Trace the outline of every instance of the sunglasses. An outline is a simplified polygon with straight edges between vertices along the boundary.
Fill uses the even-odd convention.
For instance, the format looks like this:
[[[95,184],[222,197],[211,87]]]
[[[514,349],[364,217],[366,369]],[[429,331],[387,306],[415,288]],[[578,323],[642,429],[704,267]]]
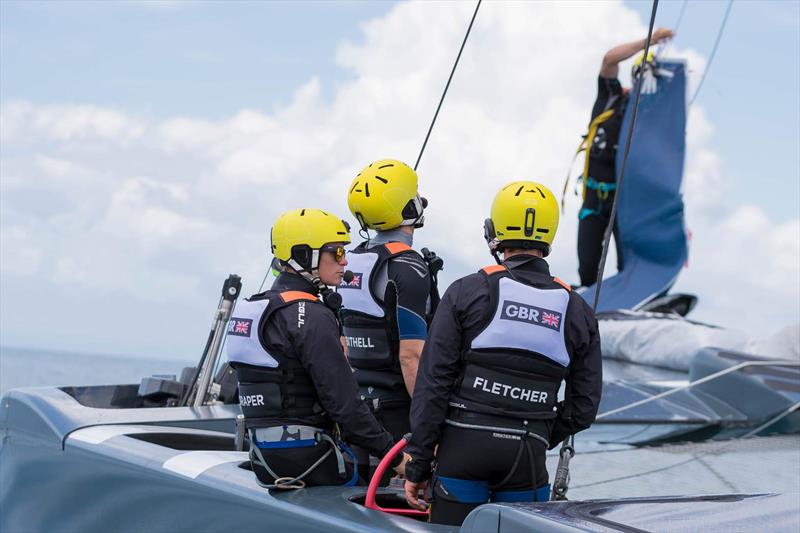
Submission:
[[[322,252],[329,252],[333,254],[336,262],[340,262],[345,257],[346,253],[344,246],[340,245],[325,245],[319,249]]]

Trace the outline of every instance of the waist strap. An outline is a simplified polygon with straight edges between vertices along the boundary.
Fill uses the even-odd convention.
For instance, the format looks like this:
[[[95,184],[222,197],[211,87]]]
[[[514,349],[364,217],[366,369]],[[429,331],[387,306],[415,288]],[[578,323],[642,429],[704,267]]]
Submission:
[[[462,429],[469,429],[511,435],[516,435],[525,438],[530,437],[543,443],[549,448],[550,445],[548,440],[542,436],[529,430],[525,429],[510,428],[498,426],[492,426],[480,424],[475,424],[460,422],[450,419],[446,419],[445,424]]]
[[[585,181],[585,185],[587,188],[607,193],[613,191],[617,189],[617,184],[615,183],[598,181],[591,177],[587,177]]]
[[[298,428],[301,434],[310,430],[314,432],[311,444],[303,444],[299,446],[265,446],[256,441],[255,430],[250,430],[254,433],[252,438],[256,445],[251,445],[250,460],[260,464],[274,479],[274,483],[266,485],[256,479],[257,483],[269,489],[300,489],[306,487],[303,479],[323,463],[331,454],[335,454],[339,476],[345,479],[346,475],[345,463],[342,451],[348,454],[354,462],[352,478],[343,485],[348,486],[353,486],[357,483],[358,477],[356,460],[354,454],[342,443],[337,443],[326,431],[308,426],[283,426],[275,428],[263,428],[270,430],[282,430],[293,427]],[[280,448],[310,446],[323,441],[328,442],[331,446],[320,458],[301,474],[295,477],[288,476],[284,477],[280,476],[269,466],[260,449],[267,448]],[[279,444],[280,441],[266,444]]]
[[[269,449],[294,448],[312,446],[318,442],[318,435],[322,434],[326,434],[324,430],[315,427],[302,425],[284,425],[265,428],[260,428],[254,429],[255,443],[258,448]]]

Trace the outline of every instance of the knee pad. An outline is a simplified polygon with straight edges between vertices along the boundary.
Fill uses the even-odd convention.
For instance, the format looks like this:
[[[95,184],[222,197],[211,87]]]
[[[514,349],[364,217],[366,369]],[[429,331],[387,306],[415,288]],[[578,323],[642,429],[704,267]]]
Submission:
[[[489,483],[485,481],[477,481],[460,479],[441,476],[437,476],[434,482],[434,496],[448,502],[471,504],[481,504],[489,501],[490,493]]]
[[[519,490],[495,491],[492,496],[492,502],[516,503],[525,502],[545,502],[549,501],[551,488],[551,484],[547,484],[537,489]]]

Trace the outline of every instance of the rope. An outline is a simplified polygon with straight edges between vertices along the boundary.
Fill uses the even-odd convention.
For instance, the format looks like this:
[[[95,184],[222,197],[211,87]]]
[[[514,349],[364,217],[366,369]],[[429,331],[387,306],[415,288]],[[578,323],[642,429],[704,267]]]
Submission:
[[[633,479],[670,470],[696,461],[701,463],[724,483],[729,485],[728,481],[720,476],[703,461],[704,457],[725,453],[735,446],[740,446],[746,437],[734,438],[724,441],[717,441],[710,443],[701,443],[706,449],[692,453],[691,457],[665,466],[621,476],[604,479],[580,485],[576,485],[574,489],[581,489],[629,479]],[[683,444],[669,444],[665,446],[654,446],[639,448],[646,450],[662,450],[669,452],[671,449],[683,447]],[[763,441],[768,439],[761,437],[746,439],[751,442]],[[731,492],[736,492],[735,487]]]
[[[642,86],[641,79],[643,73],[645,69],[641,68],[637,77],[639,82],[636,86],[636,93],[630,122],[620,170],[617,179],[617,193],[614,198],[608,224],[606,228],[604,237],[601,257],[598,270],[597,284],[593,306],[593,311],[596,311],[599,301],[602,286],[603,276],[610,240],[615,222],[619,197],[622,191],[621,190],[625,169],[631,146],[633,135],[640,99]],[[653,4],[646,42],[642,57],[646,58],[648,54],[650,46],[658,4],[658,0],[653,0]]]
[[[681,22],[683,22],[683,15],[686,11],[686,6],[689,2],[689,0],[683,0],[683,5],[681,5],[681,11],[678,15],[678,20],[675,21],[675,25],[673,27],[672,32],[676,35],[678,34],[678,30],[681,26]],[[662,54],[667,56],[667,51],[672,44],[672,38],[663,45],[661,50],[655,55],[660,58]]]
[[[779,421],[795,411],[800,407],[800,402],[797,402],[790,407],[776,416],[770,419],[758,427],[744,435],[742,438],[748,438],[756,435],[763,430]]]
[[[800,362],[782,361],[745,361],[736,365],[708,375],[702,378],[678,387],[660,393],[648,398],[643,399],[597,415],[596,420],[599,420],[626,410],[658,400],[676,393],[713,380],[746,367],[757,366],[800,366]]]
[[[609,220],[605,232],[600,263],[598,269],[598,278],[593,307],[593,311],[596,311],[598,305],[607,253],[616,215],[617,205],[627,160],[630,150],[642,88],[641,78],[645,69],[640,69],[638,76],[640,82],[636,85],[636,93],[621,166],[617,181],[617,194],[615,195]],[[569,483],[569,476],[568,469],[569,459],[564,455],[574,455],[574,435],[570,435],[562,444],[557,472],[561,474],[554,478],[552,495],[554,500],[566,500],[566,495]],[[650,47],[659,0],[653,0],[652,9],[645,46],[642,57],[647,58]]]
[[[466,43],[470,34],[471,30],[481,4],[482,0],[478,0],[478,1],[459,51],[453,66],[445,87],[434,115],[426,135],[414,167],[415,172],[417,169],[433,128],[446,95]]]
[[[694,103],[703,85],[704,81],[712,63],[714,58],[723,33],[733,4],[733,0],[729,0],[720,28],[718,32],[707,64],[696,90],[689,103],[689,107]]]

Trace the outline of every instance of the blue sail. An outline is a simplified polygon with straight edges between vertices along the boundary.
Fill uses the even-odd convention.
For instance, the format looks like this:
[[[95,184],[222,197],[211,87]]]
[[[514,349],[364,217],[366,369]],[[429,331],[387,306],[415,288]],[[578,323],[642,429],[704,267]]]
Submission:
[[[621,189],[618,193],[617,217],[623,261],[623,271],[603,281],[598,311],[618,309],[636,309],[653,298],[663,294],[673,285],[688,256],[688,250],[681,190],[685,151],[685,139],[687,108],[685,62],[659,61],[655,91],[642,91],[634,134]],[[624,116],[615,165],[620,169],[633,107],[633,95]],[[596,284],[582,294],[586,301],[593,305]]]

